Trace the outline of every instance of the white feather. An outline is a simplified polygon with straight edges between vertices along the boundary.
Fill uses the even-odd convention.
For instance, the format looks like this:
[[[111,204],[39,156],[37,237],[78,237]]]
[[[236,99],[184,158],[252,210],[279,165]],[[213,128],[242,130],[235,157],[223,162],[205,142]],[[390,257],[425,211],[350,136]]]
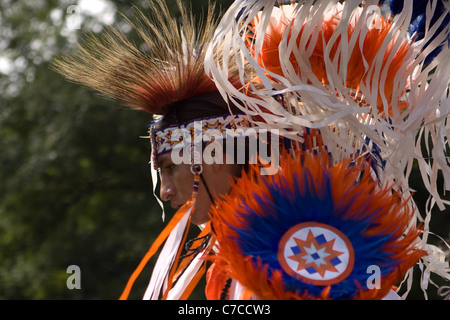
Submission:
[[[152,273],[149,284],[144,295],[143,300],[156,300],[160,298],[160,295],[163,288],[163,284],[167,282],[168,276],[179,248],[182,243],[184,233],[193,207],[191,207],[180,220],[174,229],[173,229],[165,243],[163,248],[160,253],[157,260]]]
[[[407,0],[401,13],[393,17],[391,26],[372,62],[362,59],[360,63],[369,75],[367,82],[361,81],[358,89],[346,87],[347,75],[352,52],[356,48],[363,52],[364,38],[383,13],[378,6],[378,0],[318,1],[310,0],[300,1],[296,4],[277,7],[274,0],[257,1],[240,0],[234,2],[220,23],[206,56],[205,69],[215,82],[223,96],[231,102],[238,101],[242,103],[241,110],[250,115],[257,115],[264,120],[254,120],[255,127],[279,129],[280,135],[302,142],[303,127],[320,129],[324,143],[335,162],[355,155],[365,147],[370,151],[366,138],[379,147],[381,156],[386,163],[381,176],[383,183],[392,182],[407,198],[410,194],[409,177],[414,163],[418,164],[422,180],[430,195],[424,219],[417,213],[412,224],[421,221],[430,222],[432,208],[436,206],[443,211],[450,203],[439,195],[444,191],[450,189],[450,157],[449,153],[450,115],[450,66],[448,38],[449,32],[448,24],[438,35],[438,29],[449,9],[431,26],[430,20],[436,3],[432,1],[428,4],[425,37],[414,43],[408,33],[414,2]],[[272,73],[266,66],[258,64],[258,55],[265,41],[265,32],[273,22],[288,20],[278,48],[281,74]],[[322,28],[323,21],[337,14],[340,20],[327,44],[323,43],[327,82],[323,84],[314,74],[310,59]],[[242,86],[247,90],[233,87],[228,81],[227,63],[234,60],[238,64]],[[409,46],[400,66],[394,75],[389,67],[398,50],[406,42]],[[256,33],[250,48],[246,42],[245,35],[253,18],[257,20]],[[442,50],[428,66],[424,65],[426,57],[443,42]],[[436,272],[436,262],[426,262],[426,270]],[[392,82],[390,102],[385,87],[388,80]],[[444,190],[438,190],[438,178],[441,174],[444,180]],[[214,59],[213,53],[221,52],[224,60]],[[377,112],[377,105],[381,98],[383,115]],[[425,228],[422,245],[427,246],[427,228]],[[355,26],[355,31],[349,37],[348,28],[350,24]],[[283,105],[276,96],[283,96]],[[401,105],[408,106],[404,111],[400,109]],[[299,75],[294,64],[301,70]]]

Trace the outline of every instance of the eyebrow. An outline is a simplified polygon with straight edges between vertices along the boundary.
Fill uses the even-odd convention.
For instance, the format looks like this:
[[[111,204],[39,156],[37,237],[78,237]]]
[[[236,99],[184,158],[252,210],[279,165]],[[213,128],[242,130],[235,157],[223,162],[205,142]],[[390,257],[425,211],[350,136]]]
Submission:
[[[158,157],[157,160],[157,168],[160,168],[169,163],[172,162],[170,158],[171,157]]]

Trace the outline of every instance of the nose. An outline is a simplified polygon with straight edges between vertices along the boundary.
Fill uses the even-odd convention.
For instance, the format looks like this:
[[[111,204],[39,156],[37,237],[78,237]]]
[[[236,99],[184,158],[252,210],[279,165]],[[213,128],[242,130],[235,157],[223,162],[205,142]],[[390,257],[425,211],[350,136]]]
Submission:
[[[161,177],[160,192],[160,194],[162,201],[168,201],[172,199],[174,197],[175,193],[175,189],[173,183],[169,180],[171,179]]]

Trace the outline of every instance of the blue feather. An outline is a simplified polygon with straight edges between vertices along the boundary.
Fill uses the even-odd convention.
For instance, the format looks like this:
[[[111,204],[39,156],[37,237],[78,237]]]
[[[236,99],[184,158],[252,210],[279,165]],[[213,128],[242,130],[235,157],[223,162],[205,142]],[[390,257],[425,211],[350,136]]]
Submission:
[[[413,9],[410,24],[409,33],[413,36],[413,40],[419,40],[423,38],[425,34],[426,9],[430,1],[431,0],[414,0],[412,7]],[[438,0],[436,3],[436,8],[430,21],[430,26],[433,26],[446,10],[444,0]],[[447,12],[443,21],[431,39],[425,44],[424,48],[426,48],[436,37],[439,34],[447,28],[450,22],[450,13]],[[425,65],[432,61],[441,51],[446,42],[448,46],[450,34],[446,36],[448,37],[430,53],[425,60]],[[396,15],[401,13],[404,6],[405,0],[393,0],[389,1],[391,13]],[[385,0],[381,0],[381,4],[386,2]]]

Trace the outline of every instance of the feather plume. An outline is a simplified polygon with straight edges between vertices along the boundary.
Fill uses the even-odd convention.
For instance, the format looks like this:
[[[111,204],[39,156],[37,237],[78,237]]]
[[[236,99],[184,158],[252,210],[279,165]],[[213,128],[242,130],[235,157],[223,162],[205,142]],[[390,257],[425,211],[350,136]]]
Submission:
[[[196,25],[194,17],[179,0],[178,5],[181,13],[180,22],[170,12],[163,0],[149,1],[150,15],[138,12],[136,22],[128,21],[137,33],[142,42],[144,51],[127,39],[126,35],[119,30],[111,28],[99,35],[91,34],[87,41],[84,45],[78,45],[78,50],[74,55],[57,59],[53,64],[55,69],[69,79],[98,91],[107,97],[115,99],[134,109],[142,110],[158,115],[167,112],[167,105],[187,98],[217,90],[215,85],[205,73],[203,64],[207,44],[212,38],[217,23],[213,15],[214,6],[210,5],[206,16],[200,25]]]
[[[448,163],[448,130],[447,119],[450,111],[448,96],[450,63],[448,57],[448,6],[440,11],[430,5],[426,9],[437,14],[428,15],[424,37],[419,40],[411,38],[409,31],[414,5],[406,1],[401,11],[393,17],[384,17],[378,5],[380,1],[319,1],[309,0],[277,7],[274,0],[248,1],[235,1],[223,17],[208,51],[205,66],[223,94],[242,103],[241,110],[250,115],[259,115],[253,120],[256,126],[277,128],[282,136],[301,141],[303,128],[320,129],[324,144],[336,162],[359,154],[362,149],[371,150],[368,141],[377,145],[386,164],[384,175],[408,191],[407,174],[415,159],[422,163],[420,168],[430,192],[442,211],[447,203],[436,191],[436,175],[430,176],[431,172],[442,172],[447,190],[450,185],[450,167]],[[246,96],[228,83],[226,63],[237,61],[242,83],[248,90]],[[428,148],[428,155],[423,154],[418,139],[424,134],[433,141],[433,148]],[[224,50],[223,62],[213,57],[220,47]],[[430,53],[436,53],[433,60],[427,64]],[[431,154],[436,161],[424,161]],[[442,48],[440,52],[433,51],[437,47]],[[431,25],[431,18],[437,22]]]

